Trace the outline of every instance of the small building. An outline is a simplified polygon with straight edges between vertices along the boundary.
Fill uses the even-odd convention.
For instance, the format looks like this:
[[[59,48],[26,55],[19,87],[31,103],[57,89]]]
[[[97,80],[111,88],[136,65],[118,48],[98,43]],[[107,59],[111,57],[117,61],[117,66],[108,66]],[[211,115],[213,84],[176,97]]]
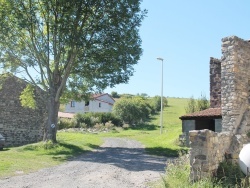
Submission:
[[[34,89],[34,94],[37,107],[34,109],[23,107],[22,106],[19,98],[21,93],[26,87],[28,83],[21,79],[11,74],[8,73],[0,75],[0,133],[5,137],[6,141],[6,146],[18,146],[37,142],[42,141],[43,137],[45,123],[47,122],[46,109],[45,103],[41,100],[41,96],[44,92],[39,88]]]
[[[73,100],[66,104],[65,108],[65,112],[68,113],[77,113],[96,112],[111,112],[112,110],[113,105],[115,101],[109,94],[105,93],[106,94],[97,94],[93,95],[89,101],[84,101],[78,102]]]
[[[194,130],[198,130],[207,129],[211,130],[215,132],[221,132],[222,130],[222,123],[221,102],[221,61],[217,59],[211,57],[210,60],[210,108],[205,110],[181,116],[180,118],[182,121],[182,135],[180,135],[180,140],[187,146],[189,146],[189,131]]]

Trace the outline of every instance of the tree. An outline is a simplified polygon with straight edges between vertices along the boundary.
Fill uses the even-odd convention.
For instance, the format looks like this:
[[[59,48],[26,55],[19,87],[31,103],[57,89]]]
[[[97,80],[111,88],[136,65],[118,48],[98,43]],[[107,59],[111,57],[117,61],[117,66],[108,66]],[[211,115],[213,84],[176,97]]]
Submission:
[[[154,113],[159,112],[161,109],[161,96],[155,96],[151,98],[150,101],[150,105],[152,108]],[[163,97],[163,108],[166,107],[167,107],[168,103],[167,98],[165,97]]]
[[[188,103],[186,107],[185,106],[185,110],[187,114],[192,113],[197,111],[196,102],[193,96],[191,96],[188,101]]]
[[[120,96],[117,92],[113,91],[112,90],[111,95],[113,98],[120,98]]]
[[[201,94],[200,98],[197,100],[197,111],[201,111],[206,109],[209,108],[210,105],[208,100],[207,99],[205,95]]]
[[[0,0],[0,23],[1,27],[0,36],[0,64],[3,69],[16,73],[20,73],[31,85],[41,87],[47,94],[42,98],[47,102],[48,120],[47,127],[45,125],[44,140],[51,140],[56,143],[56,135],[58,112],[60,100],[69,98],[77,100],[87,97],[90,92],[101,91],[108,86],[112,87],[117,84],[122,83],[127,83],[131,75],[133,75],[133,67],[138,61],[142,53],[141,44],[141,40],[139,36],[138,29],[142,21],[146,14],[146,10],[140,11],[140,5],[141,1],[136,1],[124,0],[120,1],[114,0],[97,0],[93,1],[85,0]]]
[[[122,98],[115,103],[113,108],[113,112],[114,114],[125,122],[131,125],[136,124],[142,121],[145,121],[149,116],[151,112],[149,105],[146,100],[141,97],[133,97],[129,98]]]
[[[205,95],[201,94],[201,97],[196,100],[195,100],[193,96],[189,99],[188,103],[185,109],[186,113],[192,113],[197,111],[201,111],[206,109],[209,108],[210,105],[208,100],[207,99]]]

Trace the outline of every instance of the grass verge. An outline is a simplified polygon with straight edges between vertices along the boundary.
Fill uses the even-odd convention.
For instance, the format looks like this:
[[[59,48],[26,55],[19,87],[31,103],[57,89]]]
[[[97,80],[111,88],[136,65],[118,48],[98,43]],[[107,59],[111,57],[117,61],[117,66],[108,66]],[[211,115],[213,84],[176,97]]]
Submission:
[[[34,144],[31,144],[19,147],[8,148],[3,150],[0,154],[0,177],[4,177],[16,175],[30,172],[35,171],[39,169],[53,166],[57,165],[65,161],[71,157],[75,156],[84,152],[89,151],[97,147],[102,143],[102,139],[96,135],[92,135],[76,133],[58,133],[58,144],[54,145],[50,143],[44,143],[42,142]]]
[[[163,134],[160,134],[159,125],[159,114],[152,117],[149,122],[146,123],[127,130],[123,130],[118,128],[113,131],[114,132],[94,134],[70,133],[61,132],[57,134],[58,144],[54,145],[48,143],[46,144],[42,143],[30,144],[25,146],[19,147],[8,148],[0,152],[0,178],[36,171],[36,170],[57,165],[69,159],[69,158],[90,150],[99,146],[103,142],[102,137],[125,137],[137,140],[144,144],[148,153],[152,154],[168,156],[177,156],[179,151],[187,149],[178,146],[178,137],[181,132],[181,122],[178,118],[185,113],[184,107],[187,105],[187,99],[168,98],[169,107],[164,110],[163,119]]]

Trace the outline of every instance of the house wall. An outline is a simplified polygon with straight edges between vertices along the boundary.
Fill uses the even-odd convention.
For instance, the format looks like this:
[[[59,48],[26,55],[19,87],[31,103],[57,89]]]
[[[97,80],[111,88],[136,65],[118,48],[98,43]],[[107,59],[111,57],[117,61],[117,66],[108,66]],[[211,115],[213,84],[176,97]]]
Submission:
[[[215,132],[222,132],[222,119],[215,119]]]
[[[20,79],[12,75],[7,74],[5,75],[0,75],[0,120],[0,133],[2,133],[6,140],[6,146],[18,146],[30,143],[41,141],[43,139],[44,125],[47,121],[46,110],[44,103],[39,99],[38,95],[42,92],[37,88],[35,92],[37,107],[35,110],[28,108],[22,107],[20,102],[19,97],[21,93],[26,86],[27,83]]]
[[[84,113],[85,111],[85,104],[84,100],[83,102],[76,102],[75,100],[75,107],[71,107],[71,102],[65,105],[65,112],[70,113]]]
[[[89,107],[89,111],[94,112],[111,112],[112,110],[112,105],[108,104],[108,103],[97,100],[93,100],[95,101],[91,101]],[[101,107],[99,107],[99,103],[101,103]]]
[[[107,94],[103,94],[105,95],[100,95],[102,96],[96,98],[99,100],[104,101],[109,103],[114,104],[115,101],[111,98],[112,97]]]
[[[195,120],[182,120],[182,131],[183,135],[185,138],[185,144],[188,148],[189,144],[189,131],[194,130],[195,130]]]
[[[210,107],[213,108],[220,108],[221,106],[221,61],[217,59],[211,57],[210,60]]]
[[[112,110],[112,105],[109,104],[109,103],[97,100],[93,100],[89,101],[89,106],[85,106],[85,102],[84,101],[80,102],[75,102],[75,107],[71,107],[71,103],[66,104],[65,108],[65,112],[70,113],[77,113],[94,112],[111,112]],[[101,103],[101,107],[99,107],[99,103]]]

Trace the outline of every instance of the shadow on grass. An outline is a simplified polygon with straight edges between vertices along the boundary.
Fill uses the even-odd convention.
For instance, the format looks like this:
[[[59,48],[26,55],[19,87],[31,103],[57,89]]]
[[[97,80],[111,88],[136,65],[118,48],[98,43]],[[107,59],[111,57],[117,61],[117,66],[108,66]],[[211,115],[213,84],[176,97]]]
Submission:
[[[152,148],[145,148],[146,152],[149,154],[161,156],[170,157],[179,157],[177,156],[182,155],[188,152],[188,150],[189,149],[185,148],[178,150],[174,150],[169,148],[161,147],[154,147]]]
[[[44,145],[41,143],[33,145],[28,145],[22,148],[20,148],[21,150],[26,151],[37,152],[38,155],[51,155],[54,160],[61,161],[65,161],[84,153],[89,151],[92,149],[98,148],[99,147],[98,145],[90,144],[91,143],[87,144],[84,145],[90,149],[85,149],[76,145],[68,143],[62,142],[58,142],[55,144],[47,144],[49,145],[44,144]]]
[[[2,148],[4,149],[0,150],[0,152],[3,152],[11,150],[8,148]]]
[[[129,129],[136,130],[156,130],[157,128],[157,126],[153,124],[149,124],[145,123],[146,124],[141,124],[135,125],[130,127]]]

